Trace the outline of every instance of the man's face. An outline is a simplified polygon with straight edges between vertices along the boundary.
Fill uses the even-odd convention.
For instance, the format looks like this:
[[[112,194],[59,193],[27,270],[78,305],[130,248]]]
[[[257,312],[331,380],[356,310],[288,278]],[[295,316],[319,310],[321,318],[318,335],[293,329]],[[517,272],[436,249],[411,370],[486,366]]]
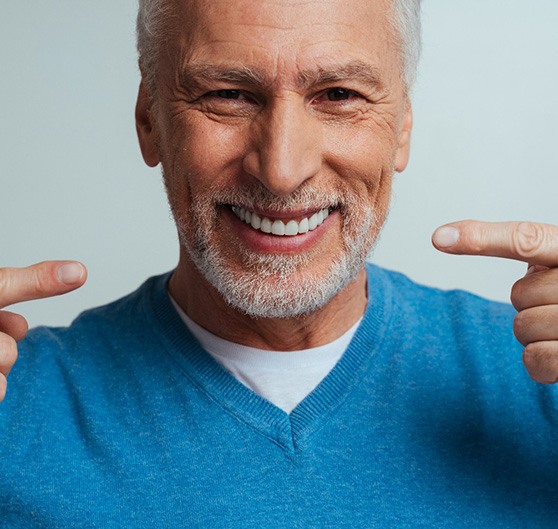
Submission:
[[[357,277],[385,219],[393,172],[403,170],[407,162],[411,117],[400,75],[400,59],[389,28],[389,0],[313,0],[302,2],[287,0],[173,0],[176,10],[161,59],[158,87],[150,110],[147,96],[139,94],[138,129],[144,158],[151,165],[162,163],[165,183],[185,254],[228,302],[241,311],[260,317],[293,317],[320,307]]]

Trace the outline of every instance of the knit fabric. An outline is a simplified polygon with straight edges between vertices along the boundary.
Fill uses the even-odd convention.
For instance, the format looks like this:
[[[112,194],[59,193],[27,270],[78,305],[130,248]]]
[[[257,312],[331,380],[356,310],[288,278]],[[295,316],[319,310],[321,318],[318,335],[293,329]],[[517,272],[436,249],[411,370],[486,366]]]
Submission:
[[[291,412],[319,383],[331,370],[342,356],[360,324],[361,318],[347,331],[340,337],[330,343],[309,349],[293,351],[272,351],[254,348],[226,340],[211,333],[191,320],[175,301],[171,298],[171,302],[193,336],[212,357],[239,381],[287,413]]]
[[[513,308],[458,291],[444,292],[416,285],[402,275],[369,266],[369,303],[362,322],[343,357],[312,393],[288,415],[237,381],[196,343],[171,304],[166,292],[169,275],[152,278],[130,296],[80,315],[69,328],[37,328],[20,344],[20,357],[9,378],[8,396],[0,406],[0,528],[139,528],[149,527],[305,529],[312,528],[556,528],[558,523],[558,389],[531,382],[521,363],[521,348],[512,335]]]

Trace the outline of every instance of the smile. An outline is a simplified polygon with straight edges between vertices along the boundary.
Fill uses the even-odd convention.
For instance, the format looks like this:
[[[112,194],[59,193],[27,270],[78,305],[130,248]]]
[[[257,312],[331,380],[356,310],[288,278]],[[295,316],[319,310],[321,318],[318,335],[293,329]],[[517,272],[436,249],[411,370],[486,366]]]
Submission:
[[[329,209],[325,208],[313,214],[309,217],[305,217],[300,220],[288,220],[285,222],[279,219],[273,220],[241,207],[231,206],[231,210],[239,219],[252,227],[253,229],[258,230],[266,234],[270,234],[278,236],[294,236],[306,233],[314,230],[323,223],[330,213]]]

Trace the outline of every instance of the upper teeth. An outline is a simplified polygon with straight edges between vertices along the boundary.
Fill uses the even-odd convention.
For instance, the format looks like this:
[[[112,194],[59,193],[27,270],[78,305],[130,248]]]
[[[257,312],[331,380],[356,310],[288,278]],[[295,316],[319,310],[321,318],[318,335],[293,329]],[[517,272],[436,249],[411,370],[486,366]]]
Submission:
[[[261,217],[255,213],[240,207],[232,206],[232,210],[239,219],[252,226],[254,229],[262,231],[264,233],[282,236],[293,236],[311,231],[315,229],[322,224],[329,214],[329,209],[325,208],[320,211],[315,213],[310,218],[304,218],[300,221],[292,220],[285,222],[278,220],[273,221],[266,217]]]

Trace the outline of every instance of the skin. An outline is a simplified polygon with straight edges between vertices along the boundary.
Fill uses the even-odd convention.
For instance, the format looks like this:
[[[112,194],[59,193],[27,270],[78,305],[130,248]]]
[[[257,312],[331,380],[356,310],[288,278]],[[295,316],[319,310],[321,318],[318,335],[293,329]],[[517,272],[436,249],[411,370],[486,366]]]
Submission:
[[[387,29],[388,3],[353,0],[338,10],[338,0],[294,2],[212,0],[177,4],[179,31],[171,31],[162,63],[158,90],[152,98],[142,83],[138,100],[137,128],[144,159],[152,167],[162,162],[171,206],[177,218],[186,217],[194,198],[225,189],[247,189],[259,183],[276,197],[286,197],[304,186],[317,190],[344,187],[357,199],[373,205],[382,225],[389,201],[393,171],[403,171],[408,161],[412,119],[410,105],[400,78],[400,60]],[[335,340],[358,320],[366,306],[366,281],[365,272],[321,309],[305,317],[253,319],[230,307],[194,266],[187,252],[182,247],[179,265],[170,283],[171,294],[192,319],[215,334],[232,341],[266,349],[291,350],[313,347]],[[255,253],[288,253],[307,252],[312,255],[311,264],[299,268],[291,281],[300,281],[300,275],[323,274],[342,250],[343,215],[338,212],[316,231],[313,242],[300,250],[292,239],[280,238],[281,247],[261,247],[269,237],[262,234],[254,249],[225,209],[216,205],[216,217],[210,244],[220,248],[231,274],[241,274],[245,272],[238,248]],[[257,72],[262,81],[232,81],[222,72],[207,80],[196,72],[216,68],[226,72],[242,66]],[[228,99],[214,95],[220,90],[239,90],[241,99]],[[340,88],[351,92],[347,100],[330,101]],[[191,245],[195,226],[182,225]],[[328,79],[319,78],[320,71],[330,72]],[[286,212],[271,212],[268,216],[278,217]],[[300,216],[296,208],[291,217]]]
[[[172,204],[180,211],[187,211],[192,198],[217,187],[248,186],[256,180],[277,196],[287,196],[301,186],[332,187],[342,179],[357,196],[367,199],[383,213],[389,200],[392,172],[403,170],[408,160],[412,114],[398,75],[399,62],[383,25],[387,4],[348,0],[339,8],[338,0],[300,3],[267,1],[230,3],[216,0],[184,4],[178,31],[172,32],[163,61],[158,93],[151,98],[143,82],[140,88],[136,115],[139,140],[145,161],[153,166],[163,161]],[[512,302],[518,311],[513,331],[525,347],[524,362],[533,379],[546,383],[558,381],[558,226],[531,223],[491,223],[464,221],[447,225],[434,232],[433,243],[439,250],[452,254],[483,255],[516,259],[529,263],[529,272],[512,288]],[[241,343],[283,350],[319,345],[335,339],[361,315],[366,302],[365,272],[315,314],[291,320],[253,320],[231,309],[198,272],[182,248],[179,264],[170,285],[173,296],[193,319],[216,334]],[[222,114],[222,101],[193,104],[177,81],[178,67],[195,62],[241,62],[263,71],[270,82],[261,87],[240,86],[249,93],[258,88],[255,104]],[[0,268],[0,309],[18,302],[64,294],[84,285],[87,273],[83,264],[67,261],[50,261],[19,269]],[[374,66],[382,81],[382,89],[358,86],[366,102],[357,97],[348,111],[332,110],[319,94],[346,83],[356,90],[350,75],[335,82],[301,87],[294,82],[298,73],[337,58],[337,64],[323,64],[330,70],[339,68],[339,59],[350,57]],[[24,337],[28,327],[24,317],[0,310],[0,401],[4,398],[7,377],[17,358],[17,341]],[[322,269],[340,248],[341,217],[337,214],[314,242],[317,269]],[[213,241],[225,250],[232,273],[239,273],[234,246],[243,243],[231,222],[224,217]],[[67,265],[75,266],[72,274],[58,274]],[[449,245],[447,228],[458,231]]]

